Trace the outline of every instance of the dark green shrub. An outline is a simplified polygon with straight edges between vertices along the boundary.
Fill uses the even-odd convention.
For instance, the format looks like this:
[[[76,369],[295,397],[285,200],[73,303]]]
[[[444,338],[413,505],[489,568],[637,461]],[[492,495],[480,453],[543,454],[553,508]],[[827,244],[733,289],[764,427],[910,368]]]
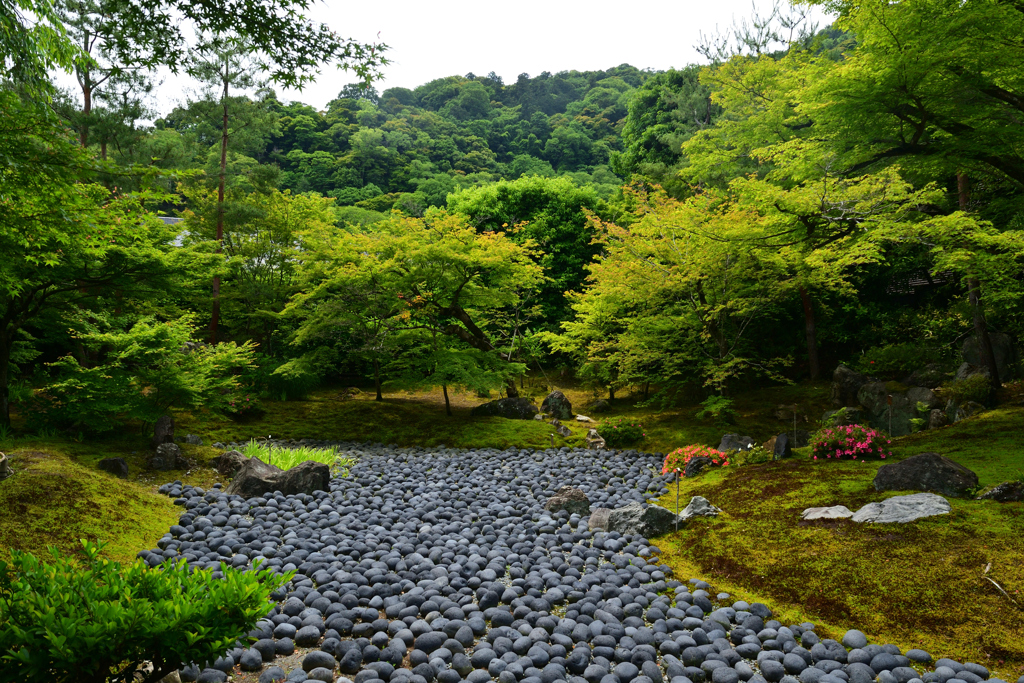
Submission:
[[[911,343],[904,343],[873,347],[863,353],[856,365],[859,371],[872,375],[883,377],[899,377],[904,376],[925,365],[939,360],[939,355],[936,349]]]
[[[991,398],[992,389],[988,377],[983,374],[975,374],[962,379],[956,380],[949,384],[942,387],[939,393],[944,398],[952,400],[958,404],[963,404],[971,401],[987,405]]]
[[[701,403],[702,409],[695,414],[696,419],[703,420],[710,416],[715,423],[726,424],[733,424],[737,415],[733,407],[733,403],[732,399],[718,395],[711,395]]]
[[[152,683],[191,662],[213,661],[244,636],[271,607],[269,595],[292,577],[278,576],[269,570],[243,572],[222,565],[223,579],[214,579],[210,570],[191,571],[184,560],[151,569],[140,559],[127,567],[99,557],[100,546],[84,542],[85,560],[79,564],[51,550],[54,560],[45,564],[29,554],[13,551],[11,562],[0,561],[0,683],[95,683],[132,681],[143,662],[153,662],[153,672],[136,680]]]
[[[610,421],[600,428],[599,432],[604,439],[608,448],[617,449],[637,444],[646,437],[643,426],[639,421],[622,418],[618,418]]]

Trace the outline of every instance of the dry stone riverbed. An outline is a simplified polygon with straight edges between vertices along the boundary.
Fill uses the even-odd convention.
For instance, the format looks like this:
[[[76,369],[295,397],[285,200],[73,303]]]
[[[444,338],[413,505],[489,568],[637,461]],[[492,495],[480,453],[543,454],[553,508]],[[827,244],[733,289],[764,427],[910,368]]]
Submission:
[[[584,491],[593,508],[620,508],[666,494],[670,476],[660,475],[661,455],[624,451],[409,448],[304,441],[304,445],[336,447],[357,460],[347,476],[331,479],[330,490],[290,496],[271,493],[248,499],[174,483],[160,488],[184,508],[180,519],[152,550],[138,553],[151,565],[182,556],[193,566],[219,570],[221,562],[243,569],[259,561],[279,572],[298,571],[288,586],[273,596],[277,603],[251,633],[217,661],[179,671],[181,681],[347,680],[356,683],[556,683],[871,683],[978,683],[991,677],[982,665],[939,659],[920,651],[901,652],[893,645],[869,644],[860,632],[850,631],[841,642],[818,638],[812,624],[781,625],[766,605],[735,601],[698,579],[674,577],[650,539],[629,531],[590,531],[586,514],[545,510],[545,503],[564,485]]]

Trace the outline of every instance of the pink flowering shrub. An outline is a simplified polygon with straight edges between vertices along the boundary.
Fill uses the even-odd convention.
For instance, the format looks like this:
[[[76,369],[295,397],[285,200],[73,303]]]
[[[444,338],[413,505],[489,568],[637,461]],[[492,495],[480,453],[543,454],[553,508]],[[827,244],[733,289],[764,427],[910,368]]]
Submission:
[[[698,457],[706,457],[712,460],[714,466],[728,466],[728,455],[710,447],[698,444],[677,449],[671,452],[666,456],[661,474],[665,474],[678,470],[683,471],[691,459]]]
[[[599,432],[606,442],[607,447],[617,449],[637,444],[646,438],[646,433],[642,424],[638,421],[630,419],[618,418],[604,423]]]
[[[869,427],[856,425],[851,425],[823,428],[811,438],[811,452],[813,460],[824,459],[845,459],[850,460],[885,459],[890,453],[886,448],[891,442],[885,435]]]

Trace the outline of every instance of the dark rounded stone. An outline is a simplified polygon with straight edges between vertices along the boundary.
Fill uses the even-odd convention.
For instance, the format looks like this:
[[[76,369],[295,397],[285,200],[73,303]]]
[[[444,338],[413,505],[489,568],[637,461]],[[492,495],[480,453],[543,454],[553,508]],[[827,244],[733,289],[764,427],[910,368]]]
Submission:
[[[900,665],[895,655],[885,652],[883,652],[876,655],[872,658],[869,666],[878,674],[884,671],[890,671]]]
[[[787,673],[793,675],[799,675],[804,669],[808,668],[809,664],[803,657],[795,653],[791,652],[786,654],[782,663]]]
[[[496,654],[493,650],[485,649],[473,653],[470,657],[470,661],[474,669],[486,669],[492,660],[497,658]]]
[[[239,666],[242,671],[260,671],[263,667],[263,658],[260,652],[255,649],[251,648],[243,651],[239,661]]]
[[[304,626],[296,631],[294,641],[299,647],[313,647],[317,645],[321,638],[321,630],[314,626]]]
[[[286,675],[283,669],[278,666],[271,666],[264,671],[260,676],[257,683],[278,683],[286,679]]]
[[[768,683],[779,683],[786,674],[786,667],[782,666],[782,662],[778,662],[773,659],[763,659],[760,664],[761,668],[761,674]]]
[[[849,683],[871,683],[876,679],[876,674],[870,666],[861,662],[854,662],[846,666],[846,672],[849,677]]]
[[[333,671],[337,666],[337,662],[333,656],[325,652],[317,650],[306,654],[302,661],[302,667],[304,671],[309,672],[315,668],[321,667]]]
[[[442,647],[447,637],[443,632],[435,631],[431,631],[418,636],[415,641],[416,648],[425,652],[429,653]]]
[[[639,668],[629,662],[621,662],[615,666],[614,673],[620,683],[628,683],[636,678],[640,672]]]
[[[276,654],[276,644],[274,640],[269,638],[261,639],[254,643],[253,648],[260,653],[264,662],[269,662],[273,660]]]

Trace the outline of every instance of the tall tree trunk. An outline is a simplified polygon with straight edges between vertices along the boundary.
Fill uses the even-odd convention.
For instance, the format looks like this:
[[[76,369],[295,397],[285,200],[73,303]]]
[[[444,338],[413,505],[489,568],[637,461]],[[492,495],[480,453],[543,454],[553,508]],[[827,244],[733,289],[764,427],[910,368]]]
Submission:
[[[88,118],[91,112],[93,88],[92,87],[91,74],[86,70],[79,81],[81,85],[83,97],[83,118],[79,133],[80,143],[83,148],[87,147],[89,131]]]
[[[376,394],[375,401],[382,401],[382,396],[380,376],[379,366],[379,362],[377,358],[373,358],[374,375]]]
[[[608,390],[608,400],[611,401],[615,400],[615,390],[613,386],[609,385]]]
[[[975,335],[979,343],[983,364],[988,370],[990,382],[993,390],[998,390],[1001,386],[995,354],[981,302],[981,283],[977,277],[969,277],[968,282],[968,297],[972,312],[972,319]],[[970,192],[969,178],[963,173],[957,173],[958,200],[959,208],[966,212],[968,208]]]
[[[512,398],[519,397],[519,392],[516,386],[514,378],[510,378],[507,382],[506,389],[507,393],[507,397]]]
[[[450,417],[452,416],[449,397],[446,385],[442,384],[442,388],[445,401],[445,405],[446,415]]]
[[[223,111],[219,174],[216,231],[217,248],[215,253],[222,254],[224,219],[224,210],[226,175],[226,156],[229,133],[228,125],[229,117],[228,96],[229,92],[228,75],[229,62],[225,57],[225,66],[222,101]],[[212,345],[217,343],[220,312],[220,278],[218,274],[213,280],[212,291],[213,297],[210,330],[210,337]]]
[[[805,319],[806,340],[809,362],[809,370],[811,380],[817,380],[820,376],[820,370],[816,337],[815,322],[812,301],[806,289],[801,286],[799,290]]]
[[[11,347],[13,336],[5,329],[0,329],[0,425],[6,426],[10,426],[10,397],[9,380]]]

